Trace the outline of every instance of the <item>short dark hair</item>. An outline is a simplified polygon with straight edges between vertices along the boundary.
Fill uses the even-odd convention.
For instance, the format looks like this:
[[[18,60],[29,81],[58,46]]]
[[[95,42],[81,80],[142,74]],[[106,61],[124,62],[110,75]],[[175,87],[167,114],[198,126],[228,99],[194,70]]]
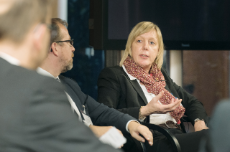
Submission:
[[[6,4],[9,6],[5,12],[1,12],[0,15],[0,40],[7,39],[8,39],[16,43],[19,43],[24,40],[25,37],[27,33],[31,28],[31,27],[37,23],[46,23],[48,14],[51,15],[51,7],[53,3],[53,0],[1,0],[0,5],[2,4]]]
[[[51,44],[56,41],[60,41],[62,37],[61,32],[60,34],[60,29],[59,24],[63,25],[67,28],[68,27],[68,23],[65,21],[59,18],[52,18],[51,21],[52,28],[51,37]]]

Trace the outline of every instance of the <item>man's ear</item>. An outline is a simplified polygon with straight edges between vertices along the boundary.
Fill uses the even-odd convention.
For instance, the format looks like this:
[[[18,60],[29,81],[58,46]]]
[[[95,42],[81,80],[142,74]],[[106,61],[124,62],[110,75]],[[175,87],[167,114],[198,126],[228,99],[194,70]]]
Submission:
[[[58,44],[55,42],[54,41],[51,45],[51,49],[52,53],[56,56],[58,56]]]
[[[44,42],[43,40],[45,37],[46,32],[46,28],[45,25],[41,25],[43,24],[39,25],[38,24],[38,28],[37,26],[36,28],[33,32],[33,43],[36,50],[40,50],[42,49],[44,45],[43,42]]]

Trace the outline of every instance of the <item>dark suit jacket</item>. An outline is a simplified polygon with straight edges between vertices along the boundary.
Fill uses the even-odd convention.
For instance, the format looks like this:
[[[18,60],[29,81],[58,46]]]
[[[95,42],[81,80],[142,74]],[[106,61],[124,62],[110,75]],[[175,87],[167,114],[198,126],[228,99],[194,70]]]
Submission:
[[[71,97],[80,111],[84,111],[84,106],[85,108],[86,114],[90,117],[94,125],[101,126],[114,126],[119,129],[123,132],[127,132],[126,130],[126,126],[127,122],[131,120],[135,120],[134,118],[126,114],[120,112],[114,109],[99,103],[92,98],[88,95],[84,94],[81,90],[78,84],[73,80],[69,78],[60,75],[59,77],[61,81],[64,85],[65,86],[65,90]],[[82,119],[84,119],[83,117],[82,115]]]
[[[54,79],[39,75],[35,71],[31,71],[21,67],[10,64],[6,61],[0,58],[0,131],[0,151],[5,152],[72,152],[79,151],[84,152],[95,151],[99,152],[118,151],[107,145],[103,145],[84,124],[77,120],[77,116],[70,110],[70,105],[64,92],[62,85],[54,80]]]
[[[139,114],[139,110],[141,106],[145,106],[147,104],[147,100],[137,80],[130,80],[128,76],[125,72],[122,67],[116,66],[112,67],[103,69],[99,76],[98,83],[98,102],[103,103],[108,106],[117,109],[122,112],[129,114],[135,118],[138,119]],[[188,93],[182,88],[175,84],[162,67],[162,72],[164,76],[166,81],[166,85],[165,89],[172,93],[175,97],[182,99],[182,105],[187,109],[185,113],[193,124],[196,118],[207,120],[207,116],[204,108],[202,103],[193,96]]]

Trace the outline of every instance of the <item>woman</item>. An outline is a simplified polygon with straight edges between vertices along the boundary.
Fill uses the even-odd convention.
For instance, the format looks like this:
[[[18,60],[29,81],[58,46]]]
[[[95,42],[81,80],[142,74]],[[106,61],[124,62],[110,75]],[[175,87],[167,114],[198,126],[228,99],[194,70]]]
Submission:
[[[128,38],[125,51],[120,63],[120,66],[105,68],[100,74],[98,82],[98,101],[118,110],[124,113],[127,113],[139,120],[149,122],[167,128],[174,133],[180,144],[183,151],[190,151],[194,152],[198,150],[199,140],[205,131],[200,131],[207,128],[205,123],[207,116],[203,106],[196,98],[189,94],[180,87],[175,84],[162,67],[164,46],[161,32],[158,26],[151,22],[139,22],[132,30]],[[195,131],[198,132],[187,134],[183,134],[179,125],[181,118],[185,113],[194,125]],[[160,134],[156,134],[154,137],[154,147],[160,151],[170,150],[170,146],[164,146],[167,145],[167,141],[163,140]],[[188,148],[188,142],[192,147]]]

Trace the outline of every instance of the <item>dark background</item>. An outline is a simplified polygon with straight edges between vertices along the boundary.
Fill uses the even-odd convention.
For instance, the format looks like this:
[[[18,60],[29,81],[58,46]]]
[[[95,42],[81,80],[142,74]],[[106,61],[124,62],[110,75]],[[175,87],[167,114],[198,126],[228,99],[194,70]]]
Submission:
[[[129,33],[134,26],[141,21],[151,21],[158,25],[160,28],[164,37],[164,40],[189,41],[230,41],[230,0],[108,0],[108,39],[127,39]]]
[[[88,0],[68,0],[68,21],[69,25],[68,28],[71,38],[74,39],[74,45],[75,49],[74,56],[73,69],[63,74],[64,76],[69,77],[75,80],[79,85],[84,93],[88,94],[94,98],[96,99],[97,97],[97,79],[100,72],[104,67],[104,51],[102,50],[94,50],[92,46],[89,46],[89,17],[90,1]]]

